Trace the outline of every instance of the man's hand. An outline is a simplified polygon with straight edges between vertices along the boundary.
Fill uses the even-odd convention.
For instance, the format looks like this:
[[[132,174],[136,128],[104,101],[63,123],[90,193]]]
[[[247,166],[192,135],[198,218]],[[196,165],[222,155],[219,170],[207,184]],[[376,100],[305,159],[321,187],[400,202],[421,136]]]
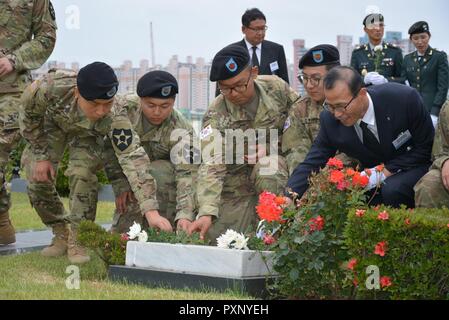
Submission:
[[[152,210],[145,213],[145,217],[147,220],[150,227],[159,229],[163,231],[171,232],[174,230],[173,229],[169,221],[165,218],[161,216],[157,210]]]
[[[4,57],[2,58],[0,58],[0,77],[4,76],[10,73],[14,70],[14,68],[11,62],[8,58]]]
[[[444,186],[449,192],[449,161],[445,161],[442,168],[441,172],[442,180]]]
[[[189,235],[195,232],[200,232],[200,240],[204,240],[207,233],[212,224],[212,216],[202,216],[191,224],[188,230]]]
[[[120,195],[115,198],[115,203],[117,211],[121,214],[123,214],[127,212],[127,207],[130,202],[135,202],[136,200],[132,191],[127,191],[120,194]]]
[[[381,75],[377,72],[368,72],[364,78],[364,80],[365,84],[369,84],[378,85],[387,83],[388,81],[385,77]]]
[[[181,230],[186,232],[187,234],[189,231],[189,229],[193,222],[187,219],[179,219],[177,223],[177,230]]]
[[[35,164],[33,172],[32,180],[36,182],[51,182],[55,180],[55,171],[51,162],[47,160],[42,160],[44,161],[37,161]]]
[[[258,144],[256,148],[256,152],[253,151],[252,154],[245,155],[244,158],[248,164],[256,164],[259,160],[267,155],[266,150],[266,146],[261,144]]]

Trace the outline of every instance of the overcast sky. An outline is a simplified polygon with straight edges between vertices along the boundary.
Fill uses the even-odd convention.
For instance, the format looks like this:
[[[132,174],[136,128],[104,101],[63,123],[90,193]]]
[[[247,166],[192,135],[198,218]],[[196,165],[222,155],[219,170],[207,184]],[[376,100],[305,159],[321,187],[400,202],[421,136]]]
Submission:
[[[132,60],[136,66],[142,58],[151,59],[149,23],[153,21],[156,63],[165,66],[172,55],[178,54],[180,61],[185,61],[187,56],[204,57],[207,61],[211,60],[216,52],[226,45],[242,39],[241,26],[241,16],[247,8],[258,7],[266,15],[268,28],[266,39],[282,44],[285,48],[287,59],[292,61],[292,40],[298,38],[305,39],[308,48],[321,43],[336,44],[336,35],[353,35],[355,44],[364,35],[362,21],[368,6],[377,6],[385,17],[386,31],[401,31],[404,37],[408,37],[407,30],[415,21],[424,20],[428,22],[432,33],[431,46],[449,51],[449,2],[445,0],[344,0],[340,1],[322,0],[305,1],[299,0],[152,0],[53,0],[58,22],[58,37],[56,47],[50,59],[67,62],[77,61],[84,65],[96,60],[104,61],[114,66],[119,66],[125,59]]]

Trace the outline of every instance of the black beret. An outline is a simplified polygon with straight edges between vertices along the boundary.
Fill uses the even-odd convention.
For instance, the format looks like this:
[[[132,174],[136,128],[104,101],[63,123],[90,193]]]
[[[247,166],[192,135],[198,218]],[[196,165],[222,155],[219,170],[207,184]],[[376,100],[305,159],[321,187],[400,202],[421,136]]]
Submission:
[[[210,81],[215,81],[226,80],[236,76],[248,67],[250,60],[249,54],[247,49],[239,45],[231,45],[224,48],[217,53],[214,58],[212,63],[210,75]]]
[[[175,96],[178,92],[178,85],[177,81],[174,76],[167,72],[158,70],[149,72],[140,78],[137,84],[137,93],[139,97],[152,97],[156,98],[167,99]]]
[[[367,26],[368,25],[373,24],[381,22],[383,23],[384,21],[384,17],[382,14],[378,13],[374,13],[367,15],[363,20],[363,24],[366,28]]]
[[[322,44],[312,48],[306,52],[299,62],[299,69],[303,69],[304,66],[318,66],[332,64],[340,64],[340,57],[338,49],[335,46],[327,44]]]
[[[411,35],[419,33],[426,33],[430,34],[430,31],[428,23],[424,21],[418,21],[411,26],[408,31],[409,35]]]
[[[94,62],[80,69],[77,78],[77,86],[81,96],[85,99],[91,101],[98,99],[108,100],[114,97],[117,92],[119,83],[113,69],[108,65],[102,62]]]

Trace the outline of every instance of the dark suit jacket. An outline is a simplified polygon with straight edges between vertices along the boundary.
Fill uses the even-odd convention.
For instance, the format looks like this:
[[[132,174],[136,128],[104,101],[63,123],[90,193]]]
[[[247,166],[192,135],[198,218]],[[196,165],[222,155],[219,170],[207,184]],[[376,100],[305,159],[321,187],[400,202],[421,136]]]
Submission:
[[[421,166],[431,166],[431,153],[434,135],[434,130],[429,113],[424,106],[421,97],[415,89],[396,83],[388,83],[383,85],[369,87],[368,91],[373,101],[377,127],[380,141],[384,151],[382,155],[373,153],[362,144],[353,126],[345,127],[329,111],[323,111],[320,116],[320,130],[317,137],[306,158],[294,171],[288,182],[287,186],[302,196],[308,187],[308,178],[312,171],[316,171],[325,166],[329,158],[334,156],[337,150],[360,161],[364,168],[371,168],[382,163],[392,173],[409,170]],[[396,150],[393,144],[400,134],[408,130],[412,137]]]
[[[259,70],[259,74],[264,75],[277,75],[289,84],[289,81],[287,67],[285,54],[283,46],[276,43],[269,41],[265,40],[262,42],[261,53],[261,61],[259,61],[260,66]],[[278,63],[279,69],[273,72],[272,72],[270,68],[270,64],[277,61]],[[247,49],[246,43],[244,39],[233,44],[234,45],[240,45]]]

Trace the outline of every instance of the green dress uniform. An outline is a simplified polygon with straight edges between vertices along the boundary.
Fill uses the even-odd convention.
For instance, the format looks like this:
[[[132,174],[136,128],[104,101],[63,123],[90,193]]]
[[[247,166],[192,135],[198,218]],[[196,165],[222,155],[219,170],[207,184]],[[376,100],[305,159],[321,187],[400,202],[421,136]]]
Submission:
[[[419,58],[417,50],[405,56],[401,76],[404,81],[408,80],[409,84],[419,92],[423,98],[424,104],[429,112],[433,115],[438,116],[441,108],[447,98],[449,82],[449,72],[448,61],[446,53],[433,48],[429,47],[423,56]]]
[[[150,159],[151,163],[148,169],[156,181],[157,189],[157,199],[159,206],[159,213],[169,220],[171,224],[180,219],[194,220],[195,193],[193,182],[197,169],[197,165],[191,164],[190,156],[193,149],[194,130],[190,122],[177,110],[173,110],[170,116],[159,125],[152,125],[145,117],[140,106],[140,98],[132,93],[125,97],[129,117],[144,149]],[[142,212],[135,202],[129,204],[125,214],[115,213],[112,226],[114,231],[120,233],[127,232],[134,221],[141,224],[147,224]],[[108,177],[117,196],[124,192],[128,192],[132,189],[115,156],[113,154],[107,157],[109,161],[105,168]],[[184,143],[181,137],[190,139]],[[109,146],[107,152],[112,151]],[[179,152],[175,152],[177,147]]]
[[[382,50],[376,52],[372,51],[369,44],[358,46],[354,50],[351,57],[351,66],[359,72],[363,76],[370,72],[377,72],[384,77],[390,82],[398,82],[402,83],[401,75],[403,58],[401,49],[392,44],[383,42],[382,45]]]
[[[115,153],[122,168],[128,179],[142,211],[147,211],[157,209],[156,193],[154,180],[147,169],[150,163],[148,156],[139,143],[139,137],[133,130],[125,107],[126,101],[116,96],[111,112],[95,122],[89,120],[80,109],[74,92],[77,82],[77,74],[71,70],[58,70],[52,69],[44,77],[37,80],[27,87],[22,96],[22,106],[19,117],[21,133],[30,144],[23,153],[22,162],[28,177],[32,177],[32,171],[37,160],[49,160],[56,170],[67,147],[69,151],[69,164],[65,174],[69,179],[70,194],[69,207],[70,211],[67,215],[53,183],[29,181],[28,191],[31,203],[45,224],[51,226],[70,222],[75,226],[83,219],[95,220],[96,212],[98,182],[96,174],[104,165],[106,161],[103,151],[105,140],[110,139],[113,143]]]
[[[15,147],[20,139],[19,125],[17,121],[21,94],[27,84],[31,82],[31,70],[39,68],[52,53],[56,40],[56,26],[54,10],[49,0],[2,0],[0,4],[0,58],[8,58],[14,66],[13,72],[0,77],[0,244],[2,244],[2,225],[8,221],[8,211],[10,207],[10,198],[4,186],[4,171],[9,159],[9,154]]]

